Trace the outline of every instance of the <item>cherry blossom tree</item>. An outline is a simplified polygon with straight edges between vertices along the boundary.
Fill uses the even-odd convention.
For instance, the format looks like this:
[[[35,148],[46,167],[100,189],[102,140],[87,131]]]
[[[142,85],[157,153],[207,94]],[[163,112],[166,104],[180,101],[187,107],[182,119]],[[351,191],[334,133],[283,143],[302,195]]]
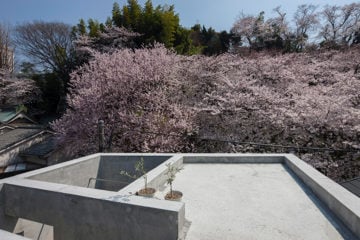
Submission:
[[[52,124],[53,129],[57,131],[60,143],[64,145],[70,153],[77,155],[86,154],[97,152],[98,141],[97,124],[100,119],[105,120],[105,130],[107,142],[112,151],[132,152],[165,152],[190,151],[188,136],[194,131],[192,110],[183,108],[174,96],[178,93],[179,79],[174,77],[173,73],[177,71],[179,58],[176,54],[161,46],[156,46],[150,49],[146,48],[133,50],[129,49],[116,50],[112,53],[95,53],[94,58],[89,64],[85,65],[71,75],[71,84],[72,88],[67,98],[69,108],[63,116]],[[168,137],[160,134],[174,135],[174,137]]]
[[[243,14],[234,24],[231,32],[245,40],[244,43],[252,49],[258,50],[265,49],[271,49],[276,48],[280,49],[284,47],[284,43],[289,37],[289,27],[286,18],[286,13],[282,11],[280,7],[275,7],[274,12],[276,13],[276,17],[271,18],[265,21],[264,12],[262,12],[256,17],[251,15],[247,16]]]
[[[306,151],[299,151],[305,155],[305,160],[332,178],[337,180],[357,176],[360,170],[357,163],[359,156],[356,152],[360,149],[359,141],[360,133],[360,101],[359,48],[341,52],[335,51],[308,53],[287,54],[272,56],[262,53],[253,54],[249,57],[241,58],[235,55],[223,55],[211,58],[203,57],[193,57],[183,61],[188,63],[183,70],[182,76],[189,82],[183,88],[185,101],[197,109],[198,137],[216,140],[212,141],[201,140],[195,144],[198,152],[226,152],[291,151],[291,148],[276,148],[260,149],[258,145],[244,144],[238,144],[220,140],[235,140],[239,142],[250,142],[266,144],[274,144],[282,146],[293,146],[294,150],[302,148],[349,149],[349,151],[330,153],[313,153]]]
[[[264,36],[266,33],[266,29],[269,29],[268,28],[264,20],[264,12],[261,12],[257,17],[252,15],[248,15],[242,14],[233,25],[231,32],[237,36],[243,38],[244,43],[251,48],[252,48],[256,49],[260,43],[259,42]]]
[[[339,180],[356,176],[360,173],[359,161],[360,117],[360,48],[355,47],[342,51],[324,51],[271,55],[259,51],[244,58],[238,55],[225,54],[214,57],[196,56],[179,56],[159,45],[151,49],[146,48],[134,50],[126,49],[117,50],[112,53],[96,53],[93,60],[72,74],[72,89],[68,97],[69,108],[64,116],[52,125],[57,132],[62,144],[66,145],[69,151],[76,154],[88,154],[97,151],[98,140],[97,133],[97,121],[102,118],[105,122],[106,142],[111,144],[111,151],[166,152],[186,151],[207,152],[282,152],[297,151],[304,160],[335,180]],[[277,145],[277,147],[261,148],[269,144]],[[312,152],[319,148],[327,150],[320,152]],[[346,151],[332,151],[340,148]]]
[[[77,28],[73,30],[73,34],[75,34],[76,40],[74,41],[75,49],[78,65],[82,65],[84,63],[88,63],[89,60],[93,58],[96,52],[105,53],[112,53],[118,49],[127,48],[135,48],[136,46],[133,40],[141,34],[130,31],[122,27],[106,27],[103,31],[98,33],[96,37],[92,37],[82,32]]]
[[[40,91],[36,86],[34,81],[29,79],[21,79],[12,77],[9,71],[0,68],[0,105],[16,105],[29,103],[38,99],[40,95]]]
[[[283,50],[286,52],[303,51],[308,43],[310,37],[321,39],[320,47],[331,47],[329,48],[348,46],[359,43],[360,19],[360,3],[352,3],[341,6],[335,5],[326,5],[322,11],[316,11],[317,7],[311,4],[307,5],[305,4],[298,6],[296,11],[292,20],[292,24],[288,24],[286,17],[286,12],[282,11],[280,7],[274,9],[276,16],[265,20],[265,13],[261,11],[258,16],[247,15],[243,14],[234,22],[231,32],[243,41],[244,45],[252,49],[259,50],[276,49]],[[319,45],[315,41],[311,41],[312,45]]]

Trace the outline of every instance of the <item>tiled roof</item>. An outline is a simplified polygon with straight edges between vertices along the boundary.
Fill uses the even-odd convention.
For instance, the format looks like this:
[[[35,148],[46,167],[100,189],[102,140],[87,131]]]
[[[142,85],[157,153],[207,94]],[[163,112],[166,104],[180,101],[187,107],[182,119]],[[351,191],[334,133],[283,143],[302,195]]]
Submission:
[[[14,110],[10,110],[6,111],[0,111],[0,121],[1,123],[5,123],[9,121],[11,119],[16,116],[16,111]]]
[[[48,138],[39,143],[35,144],[21,153],[21,155],[28,155],[43,156],[47,155],[47,154],[52,152],[56,147],[56,143],[54,138]]]
[[[6,108],[0,108],[0,124],[7,124],[12,122],[16,120],[17,119],[26,119],[28,123],[35,124],[37,123],[32,119],[27,116],[25,112],[21,111],[17,111],[15,107],[8,107]]]
[[[1,135],[0,136],[0,151],[15,144],[32,136],[44,130],[42,129],[34,129],[18,128]]]

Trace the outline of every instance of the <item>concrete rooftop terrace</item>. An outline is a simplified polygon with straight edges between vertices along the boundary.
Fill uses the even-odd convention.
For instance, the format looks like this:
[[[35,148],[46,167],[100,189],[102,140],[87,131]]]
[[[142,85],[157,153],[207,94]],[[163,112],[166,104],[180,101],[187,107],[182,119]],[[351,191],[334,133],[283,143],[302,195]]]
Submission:
[[[338,222],[316,197],[283,164],[184,164],[184,170],[178,174],[174,187],[186,193],[182,200],[185,204],[185,217],[190,224],[186,239],[190,240],[207,239],[226,239],[230,240],[245,239],[275,239],[279,240],[296,239],[352,239],[352,234]]]
[[[97,154],[20,175],[1,181],[0,210],[0,228],[10,232],[19,231],[18,219],[23,218],[52,226],[53,234],[46,234],[53,239],[182,239],[190,240],[219,239],[360,239],[360,199],[291,154]],[[144,156],[149,185],[158,190],[154,198],[136,197],[135,192],[143,187],[143,179],[138,179],[132,182],[120,175],[120,170],[132,171],[134,162]],[[182,171],[178,173],[174,182],[174,189],[182,191],[184,195],[181,203],[162,199],[168,190],[165,174],[167,163],[184,167]],[[9,233],[0,231],[0,239],[19,239],[19,237],[9,238]],[[25,236],[27,231],[32,231],[24,226]],[[8,238],[1,238],[5,233]]]

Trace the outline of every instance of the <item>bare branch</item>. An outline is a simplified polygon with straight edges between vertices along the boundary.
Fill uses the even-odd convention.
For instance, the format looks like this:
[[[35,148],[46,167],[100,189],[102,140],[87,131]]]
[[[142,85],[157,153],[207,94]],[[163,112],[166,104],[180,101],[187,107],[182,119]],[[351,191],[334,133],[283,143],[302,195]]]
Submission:
[[[66,67],[66,63],[68,56],[70,56],[72,48],[71,33],[71,29],[70,25],[58,22],[49,22],[35,21],[37,22],[23,24],[16,27],[15,41],[21,51],[30,58],[37,64],[41,65],[43,68],[58,72],[63,72]]]

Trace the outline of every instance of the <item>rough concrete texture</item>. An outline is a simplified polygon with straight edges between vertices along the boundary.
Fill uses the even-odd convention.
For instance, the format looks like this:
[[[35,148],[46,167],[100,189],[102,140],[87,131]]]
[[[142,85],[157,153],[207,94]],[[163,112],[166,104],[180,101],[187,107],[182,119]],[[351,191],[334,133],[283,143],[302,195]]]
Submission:
[[[30,238],[27,238],[14,234],[11,233],[3,230],[0,230],[0,239],[3,240],[30,240]]]
[[[23,233],[24,236],[26,236],[31,239],[42,240],[52,240],[54,239],[53,232],[53,227],[48,225],[46,225],[36,222],[23,219],[20,218],[17,222],[16,226],[14,230],[15,233]]]
[[[174,189],[181,190],[184,194],[183,198],[186,208],[185,216],[190,225],[187,233],[186,240],[234,239],[275,239],[279,240],[298,239],[355,239],[348,230],[344,229],[339,222],[332,218],[330,213],[321,207],[321,203],[307,189],[294,179],[286,168],[281,164],[185,164],[184,170],[179,173],[174,183]]]
[[[280,163],[284,162],[285,157],[284,154],[223,154],[219,153],[221,154],[183,154],[183,162],[186,163],[225,163],[223,164],[230,163]]]
[[[57,183],[75,186],[83,187],[87,187],[88,182],[90,177],[97,177],[98,172],[99,170],[100,156],[95,155],[91,155],[82,158],[59,164],[45,168],[29,172],[18,176],[27,178],[46,182]]]
[[[310,166],[303,161],[293,155],[288,154],[285,159],[285,163],[316,195],[337,217],[343,221],[348,228],[352,231],[360,238],[360,199],[355,195],[322,174],[315,169]]]
[[[161,154],[157,156],[146,154],[95,154],[89,156],[35,171],[4,180],[7,184],[0,185],[0,207],[5,214],[0,215],[0,227],[10,231],[26,230],[27,236],[31,236],[40,230],[38,225],[24,221],[18,221],[18,217],[29,219],[54,226],[53,234],[56,240],[68,239],[142,239],[177,239],[181,233],[184,214],[184,203],[169,202],[135,196],[128,193],[112,192],[85,188],[90,177],[97,177],[101,174],[108,179],[114,176],[121,176],[120,171],[125,168],[134,168],[134,163],[144,155],[146,169],[152,169],[172,156]],[[158,176],[157,172],[154,168],[149,181],[157,182]],[[143,182],[142,178],[136,181]]]
[[[82,187],[89,187],[103,190],[118,191],[130,183],[135,180],[119,173],[122,169],[134,175],[134,164],[143,157],[145,169],[149,171],[155,168],[172,156],[170,155],[153,156],[142,154],[144,155],[108,154],[95,154],[89,156],[56,165],[56,167],[52,166],[52,167],[35,171],[22,175],[27,178],[42,181]]]
[[[55,240],[70,239],[154,239],[159,240],[184,239],[183,225],[190,240],[227,239],[357,239],[346,229],[350,228],[360,238],[360,199],[326,177],[293,155],[289,154],[158,154],[108,154],[96,154],[16,176],[0,181],[0,228],[9,231],[23,229],[34,233],[39,231],[39,225],[32,228],[25,221],[18,223],[18,218],[23,218],[53,226],[53,235]],[[133,167],[133,163],[141,155],[150,160],[158,159],[145,167],[152,169],[148,174],[149,185],[157,188],[158,192],[155,199],[134,196],[133,193],[143,186],[143,179],[139,178],[118,192],[85,188],[89,178],[95,175],[107,178],[117,178],[122,167]],[[168,186],[164,185],[167,161],[177,165],[185,164],[185,169],[177,175],[174,185],[174,190],[181,190],[184,194],[183,202],[164,201],[163,197],[168,190]],[[345,224],[340,223],[337,219],[341,219]],[[186,202],[186,212],[184,206]]]
[[[156,240],[161,239],[176,240],[179,235],[179,223],[184,211],[183,203],[175,203],[128,195],[129,196],[120,195],[114,192],[70,186],[66,186],[59,184],[38,182],[33,180],[20,180],[5,184],[2,190],[5,196],[4,203],[0,203],[3,207],[6,215],[15,218],[24,218],[54,226],[54,240],[96,240],[100,239],[117,240],[126,240],[130,239],[139,240]],[[4,220],[0,219],[0,223]]]
[[[144,160],[144,168],[148,171],[152,170],[172,156],[138,156],[140,155],[134,156],[104,155],[106,156],[101,156],[101,159],[97,176],[96,177],[101,179],[105,179],[114,181],[114,183],[109,182],[105,181],[97,181],[96,186],[97,189],[100,189],[112,191],[118,191],[126,186],[130,183],[134,181],[134,179],[128,177],[120,174],[121,169],[131,174],[135,174],[135,163],[143,158]],[[136,189],[136,191],[144,187],[144,182],[142,178],[141,179],[142,184],[140,188]],[[148,179],[150,183],[150,179],[148,178]],[[124,183],[121,185],[119,184]]]

